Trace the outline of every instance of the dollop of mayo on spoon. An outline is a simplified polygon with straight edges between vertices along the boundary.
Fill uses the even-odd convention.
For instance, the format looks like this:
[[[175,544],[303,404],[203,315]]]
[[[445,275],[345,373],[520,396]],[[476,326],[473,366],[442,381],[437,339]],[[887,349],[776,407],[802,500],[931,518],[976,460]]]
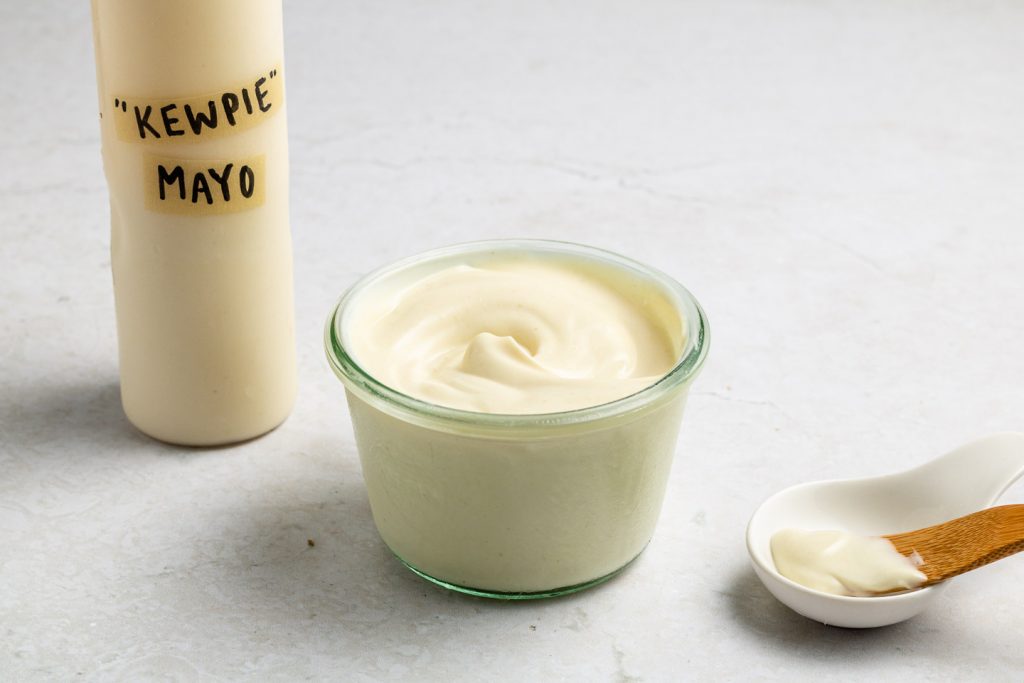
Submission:
[[[890,542],[884,538],[862,536],[841,531],[808,531],[790,528],[775,532],[770,541],[772,556],[777,570],[785,577],[808,588],[830,594],[852,596],[867,596],[917,588],[927,579],[916,567],[913,560],[900,554]]]

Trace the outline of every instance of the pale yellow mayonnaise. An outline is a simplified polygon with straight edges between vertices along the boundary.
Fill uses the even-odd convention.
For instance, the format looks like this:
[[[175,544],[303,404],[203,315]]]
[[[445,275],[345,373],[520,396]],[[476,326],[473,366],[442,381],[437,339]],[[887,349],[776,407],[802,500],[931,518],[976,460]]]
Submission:
[[[288,167],[281,0],[176,0],[172,2],[140,2],[136,0],[92,0],[104,170],[110,194],[112,272],[116,305],[122,403],[130,421],[142,431],[160,440],[189,445],[223,444],[258,436],[282,422],[291,410],[296,391],[291,242],[288,213]]]
[[[688,347],[686,304],[678,291],[639,269],[605,257],[573,254],[577,248],[558,245],[519,249],[496,243],[411,261],[371,277],[340,304],[340,328],[346,351],[364,373],[405,395],[436,404],[493,415],[465,416],[458,420],[380,400],[341,368],[374,521],[385,543],[407,564],[433,579],[487,593],[561,592],[609,576],[639,554],[652,536],[664,493],[690,380],[678,382],[626,411],[549,422],[545,414],[603,404],[639,392],[668,374]],[[519,415],[511,424],[490,429],[485,423],[495,415]]]
[[[355,359],[367,372],[386,385],[415,398],[445,406],[471,411],[507,414],[553,413],[602,404],[636,393],[663,377],[676,363],[684,343],[680,315],[654,287],[612,269],[581,261],[507,255],[450,265],[437,272],[420,273],[360,296],[346,325],[347,340]]]
[[[836,595],[862,596],[916,588],[926,580],[926,576],[918,570],[912,560],[900,554],[888,540],[878,537],[867,537],[840,531],[807,531],[796,529],[784,529],[774,534],[770,541],[773,560],[779,573],[793,581],[812,589]]]

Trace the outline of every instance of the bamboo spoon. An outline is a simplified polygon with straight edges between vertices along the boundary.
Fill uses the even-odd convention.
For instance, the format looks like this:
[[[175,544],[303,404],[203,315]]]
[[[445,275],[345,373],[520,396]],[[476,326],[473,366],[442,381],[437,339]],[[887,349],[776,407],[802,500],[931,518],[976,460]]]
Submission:
[[[927,580],[921,586],[929,586],[1004,558],[1024,550],[1024,504],[993,507],[936,525],[914,531],[884,536],[901,554],[912,558],[917,557],[922,561],[916,568],[927,576]]]

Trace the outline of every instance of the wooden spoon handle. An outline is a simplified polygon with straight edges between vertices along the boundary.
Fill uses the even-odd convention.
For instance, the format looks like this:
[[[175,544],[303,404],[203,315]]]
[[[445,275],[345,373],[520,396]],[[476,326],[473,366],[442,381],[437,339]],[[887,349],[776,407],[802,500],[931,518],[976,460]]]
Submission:
[[[913,558],[917,556],[922,561],[918,568],[928,578],[923,585],[930,585],[972,570],[1024,550],[1024,505],[1006,505],[986,509],[948,522],[915,531],[885,536],[901,554]]]

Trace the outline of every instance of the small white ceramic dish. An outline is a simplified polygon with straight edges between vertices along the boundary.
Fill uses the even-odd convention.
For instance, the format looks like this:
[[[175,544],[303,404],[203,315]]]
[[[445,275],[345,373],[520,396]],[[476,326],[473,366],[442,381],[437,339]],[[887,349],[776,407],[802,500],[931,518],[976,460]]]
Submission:
[[[777,572],[770,551],[770,538],[778,530],[788,527],[811,529],[841,529],[865,535],[881,535],[914,530],[952,519],[992,505],[1008,487],[1024,474],[1024,433],[1011,432],[992,435],[963,446],[919,467],[895,474],[869,478],[806,483],[786,489],[768,498],[754,513],[747,527],[746,539],[755,572],[773,595],[796,612],[826,624],[855,628],[884,626],[905,620],[923,611],[942,591],[948,583],[902,593],[875,597],[851,597],[831,595],[812,590],[787,579]]]

